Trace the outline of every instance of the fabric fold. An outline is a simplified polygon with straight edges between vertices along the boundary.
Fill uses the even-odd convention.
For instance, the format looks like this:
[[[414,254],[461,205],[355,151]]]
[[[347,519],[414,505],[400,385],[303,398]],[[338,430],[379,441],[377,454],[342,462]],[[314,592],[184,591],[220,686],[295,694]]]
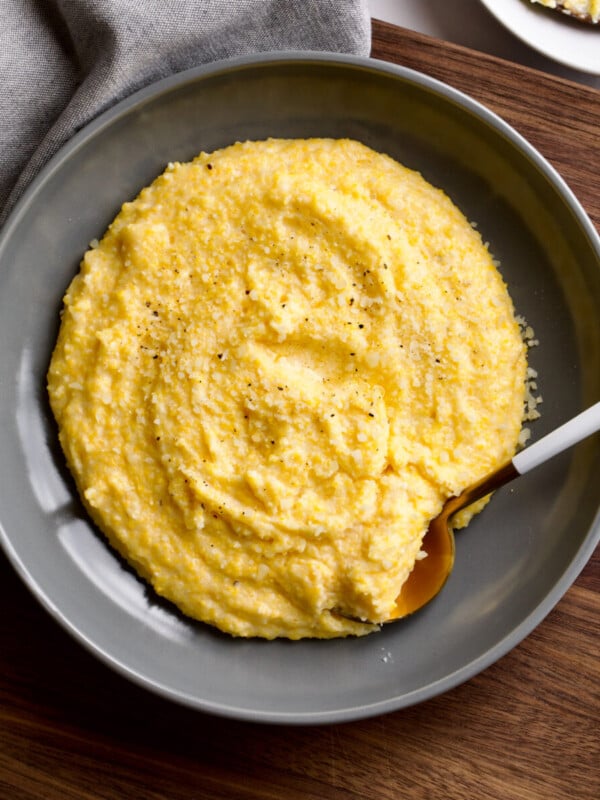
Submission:
[[[77,131],[116,102],[152,82],[197,65],[253,53],[290,50],[339,52],[367,56],[370,50],[371,33],[368,0],[152,0],[14,0],[0,5],[0,26],[4,34],[4,47],[0,55],[0,110],[3,123],[0,130],[0,223],[4,220],[23,191],[51,156]]]

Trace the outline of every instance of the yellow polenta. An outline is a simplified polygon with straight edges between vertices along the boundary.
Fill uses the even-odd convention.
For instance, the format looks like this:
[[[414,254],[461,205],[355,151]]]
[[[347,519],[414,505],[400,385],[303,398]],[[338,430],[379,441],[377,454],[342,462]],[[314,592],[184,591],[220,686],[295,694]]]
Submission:
[[[524,347],[507,290],[480,236],[447,197],[414,172],[354,141],[316,139],[245,142],[170,167],[132,202],[126,203],[100,242],[85,254],[80,271],[67,291],[61,329],[49,372],[49,393],[67,460],[88,510],[109,540],[156,589],[190,615],[239,636],[327,637],[367,633],[377,626],[347,619],[337,612],[376,623],[390,617],[401,587],[419,556],[424,531],[445,500],[513,455],[521,427],[526,365]]]

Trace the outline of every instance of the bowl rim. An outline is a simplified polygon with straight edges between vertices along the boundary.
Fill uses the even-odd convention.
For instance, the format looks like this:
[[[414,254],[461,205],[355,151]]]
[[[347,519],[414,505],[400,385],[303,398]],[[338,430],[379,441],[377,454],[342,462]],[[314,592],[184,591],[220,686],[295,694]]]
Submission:
[[[34,201],[40,188],[54,176],[78,149],[88,145],[108,127],[134,110],[171,92],[203,79],[255,68],[298,64],[343,67],[385,74],[442,97],[491,127],[530,160],[547,181],[554,186],[574,215],[600,262],[600,235],[576,196],[555,168],[524,137],[497,114],[475,99],[439,80],[410,68],[368,57],[313,51],[290,50],[246,55],[197,66],[158,80],[136,91],[112,105],[74,134],[48,161],[25,189],[8,215],[0,231],[0,264],[7,243]],[[142,674],[96,643],[68,618],[38,584],[17,552],[0,518],[0,544],[17,573],[37,600],[64,629],[98,659],[129,680],[162,697],[188,707],[222,717],[255,722],[294,725],[328,724],[363,719],[395,711],[428,700],[454,688],[478,674],[518,645],[549,613],[572,585],[600,542],[600,508],[576,555],[564,569],[560,578],[540,603],[505,636],[482,654],[440,679],[410,692],[374,702],[333,710],[297,712],[242,708],[197,697]]]

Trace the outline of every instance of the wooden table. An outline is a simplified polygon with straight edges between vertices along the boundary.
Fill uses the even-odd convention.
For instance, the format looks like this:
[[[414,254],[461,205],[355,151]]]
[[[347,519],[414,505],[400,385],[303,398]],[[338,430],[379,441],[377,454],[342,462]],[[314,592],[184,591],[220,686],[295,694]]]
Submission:
[[[600,795],[600,668],[598,626],[600,615],[600,555],[598,551],[561,602],[524,642],[482,674],[445,695],[410,709],[366,721],[313,728],[261,726],[215,718],[171,704],[125,681],[90,656],[47,616],[27,592],[3,556],[0,561],[0,800],[184,799],[201,798],[304,800],[331,798],[514,800],[596,800]],[[557,167],[600,228],[600,92],[381,23],[374,23],[373,56],[415,68],[473,95],[516,127]]]

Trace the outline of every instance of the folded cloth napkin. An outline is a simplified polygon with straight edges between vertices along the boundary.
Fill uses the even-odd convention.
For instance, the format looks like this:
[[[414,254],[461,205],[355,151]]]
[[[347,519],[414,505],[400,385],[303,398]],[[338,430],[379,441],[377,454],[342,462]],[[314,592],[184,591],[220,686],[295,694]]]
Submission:
[[[0,216],[1,223],[29,182],[55,151],[81,127],[118,100],[153,81],[200,64],[254,52],[290,50],[314,50],[368,55],[370,48],[370,20],[367,0],[0,0],[0,20],[3,44],[0,54]]]

